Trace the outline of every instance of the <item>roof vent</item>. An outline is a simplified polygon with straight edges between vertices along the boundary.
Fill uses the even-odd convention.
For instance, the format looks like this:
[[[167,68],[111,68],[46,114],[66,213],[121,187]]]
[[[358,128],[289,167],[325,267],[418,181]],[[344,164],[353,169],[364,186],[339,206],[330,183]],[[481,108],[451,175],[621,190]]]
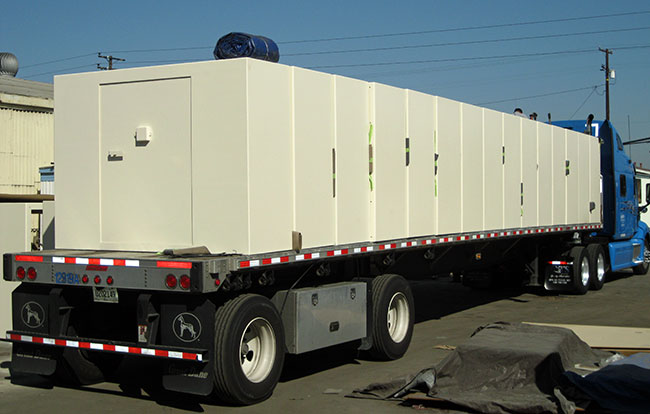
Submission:
[[[15,55],[11,53],[5,52],[0,52],[0,75],[15,77],[18,71],[18,61]]]

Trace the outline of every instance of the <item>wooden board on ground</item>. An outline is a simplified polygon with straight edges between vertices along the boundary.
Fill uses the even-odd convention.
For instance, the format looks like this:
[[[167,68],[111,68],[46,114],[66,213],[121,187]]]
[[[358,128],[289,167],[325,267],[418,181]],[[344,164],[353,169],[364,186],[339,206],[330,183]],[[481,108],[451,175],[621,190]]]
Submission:
[[[524,322],[531,324],[545,326],[549,326],[566,328],[571,330],[583,341],[593,348],[610,350],[625,354],[629,354],[637,352],[650,352],[650,328],[604,326],[561,324],[550,324],[546,323]]]

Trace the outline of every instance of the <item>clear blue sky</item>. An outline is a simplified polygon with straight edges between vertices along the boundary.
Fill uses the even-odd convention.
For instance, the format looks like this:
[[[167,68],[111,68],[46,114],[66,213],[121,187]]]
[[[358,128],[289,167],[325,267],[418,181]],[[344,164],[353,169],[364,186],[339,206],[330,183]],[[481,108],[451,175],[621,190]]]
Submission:
[[[317,67],[323,71],[413,89],[507,112],[519,106],[527,113],[537,112],[543,120],[550,111],[554,119],[583,119],[591,112],[599,119],[604,118],[604,73],[599,70],[605,58],[598,47],[615,49],[609,63],[617,74],[611,88],[612,120],[625,140],[650,136],[650,3],[646,0],[624,1],[498,1],[494,0],[438,1],[333,1],[321,2],[297,1],[139,1],[59,1],[5,1],[0,8],[0,51],[14,52],[20,63],[19,77],[49,83],[56,74],[96,70],[98,52],[126,58],[127,62],[115,64],[119,68],[212,59],[212,51],[218,38],[234,30],[269,36],[279,44],[282,63],[304,67]],[[650,145],[632,146],[633,159],[650,167]],[[426,33],[299,43],[294,41],[408,33]],[[303,54],[378,48],[392,49],[323,54]],[[136,51],[179,48],[173,51]],[[61,62],[40,64],[64,58]],[[551,21],[537,24],[518,23]],[[612,17],[585,19],[604,15]],[[610,15],[637,12],[620,16]]]

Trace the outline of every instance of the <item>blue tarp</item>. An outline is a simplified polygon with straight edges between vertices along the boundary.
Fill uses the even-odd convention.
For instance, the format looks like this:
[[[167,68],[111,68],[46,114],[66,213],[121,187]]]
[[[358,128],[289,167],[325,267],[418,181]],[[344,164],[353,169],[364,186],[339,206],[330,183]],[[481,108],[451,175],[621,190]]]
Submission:
[[[224,36],[219,39],[213,52],[215,59],[227,59],[241,57],[248,57],[275,62],[279,62],[279,50],[277,44],[271,39],[261,36],[237,32],[233,32]]]

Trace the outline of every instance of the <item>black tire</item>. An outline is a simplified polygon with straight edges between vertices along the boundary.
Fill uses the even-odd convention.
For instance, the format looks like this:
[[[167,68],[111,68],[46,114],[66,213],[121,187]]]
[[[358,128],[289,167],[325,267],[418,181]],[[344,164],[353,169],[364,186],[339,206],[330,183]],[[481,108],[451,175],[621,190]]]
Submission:
[[[573,288],[572,293],[580,295],[586,294],[589,288],[590,282],[590,274],[591,276],[589,259],[587,255],[587,250],[581,246],[577,246],[572,248],[569,254],[573,261]]]
[[[605,252],[602,246],[598,244],[589,244],[586,248],[586,252],[589,262],[590,278],[589,285],[589,289],[594,290],[599,290],[603,287],[606,277],[608,269],[608,266]]]
[[[633,270],[633,274],[638,275],[644,275],[648,272],[650,265],[650,261],[646,258],[650,256],[647,252],[650,252],[650,244],[647,238],[644,243],[644,251],[643,253],[644,261],[643,263],[633,267],[632,270]]]
[[[373,357],[383,360],[394,360],[403,356],[408,349],[412,337],[415,313],[413,296],[408,282],[402,277],[398,275],[387,274],[376,277],[372,282],[372,309],[373,315],[372,338],[372,347],[369,352]]]
[[[215,348],[214,365],[216,398],[235,405],[248,405],[260,402],[270,397],[279,380],[284,361],[285,351],[284,332],[279,313],[271,302],[263,296],[251,294],[245,294],[228,301],[217,309],[215,317]],[[242,357],[242,350],[246,354]],[[245,335],[250,335],[245,339]]]
[[[102,371],[89,357],[88,351],[77,348],[66,348],[63,351],[57,362],[57,368],[52,378],[57,382],[76,386],[83,385],[89,385],[99,383],[104,381],[105,377]],[[67,332],[67,336],[76,337],[75,329],[69,325]]]

